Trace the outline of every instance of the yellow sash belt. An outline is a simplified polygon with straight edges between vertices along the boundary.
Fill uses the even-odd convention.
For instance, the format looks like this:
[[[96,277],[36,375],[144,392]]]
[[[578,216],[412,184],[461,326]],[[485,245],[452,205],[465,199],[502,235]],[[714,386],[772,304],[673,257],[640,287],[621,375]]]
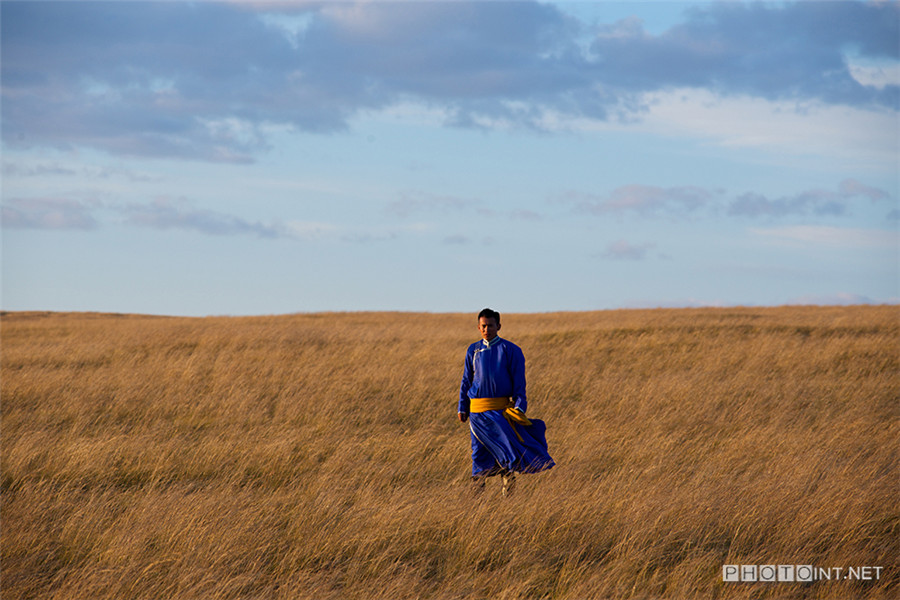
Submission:
[[[475,398],[470,400],[470,413],[476,413],[485,412],[491,410],[502,410],[504,417],[508,422],[521,443],[523,439],[513,424],[516,423],[526,426],[532,425],[531,421],[525,417],[524,413],[514,407],[513,401],[509,398]]]

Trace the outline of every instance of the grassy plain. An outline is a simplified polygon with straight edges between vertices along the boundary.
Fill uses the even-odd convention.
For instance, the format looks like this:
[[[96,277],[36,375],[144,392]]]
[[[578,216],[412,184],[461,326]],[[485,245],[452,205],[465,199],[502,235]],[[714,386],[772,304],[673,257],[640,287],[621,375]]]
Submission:
[[[388,313],[313,314],[251,318],[177,318],[88,314],[7,313],[2,316],[2,476],[0,594],[8,599],[318,599],[861,598],[893,598],[900,594],[900,511],[898,501],[898,404],[900,390],[900,307],[744,308],[504,315],[502,335],[522,346],[527,358],[530,416],[545,419],[556,469],[520,478],[515,496],[502,499],[496,479],[481,498],[471,496],[468,430],[454,414],[465,346],[478,338],[473,315]],[[882,567],[878,580],[801,583],[724,583],[723,564],[811,564],[820,567]]]

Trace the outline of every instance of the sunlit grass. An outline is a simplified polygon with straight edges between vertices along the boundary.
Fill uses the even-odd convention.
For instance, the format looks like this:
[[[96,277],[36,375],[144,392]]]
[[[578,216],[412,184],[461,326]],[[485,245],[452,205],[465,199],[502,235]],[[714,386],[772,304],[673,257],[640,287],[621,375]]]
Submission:
[[[504,315],[502,334],[524,348],[528,367],[530,415],[548,422],[548,443],[558,467],[538,475],[520,477],[515,497],[502,499],[497,481],[477,500],[469,490],[469,436],[454,414],[465,346],[478,338],[473,315],[362,313],[192,319],[108,315],[12,313],[2,316],[2,544],[0,590],[3,598],[460,598],[892,598],[898,593],[898,399],[900,395],[900,310],[896,307],[786,307]],[[722,583],[723,564],[811,564],[823,567],[882,566],[880,580],[804,583]]]

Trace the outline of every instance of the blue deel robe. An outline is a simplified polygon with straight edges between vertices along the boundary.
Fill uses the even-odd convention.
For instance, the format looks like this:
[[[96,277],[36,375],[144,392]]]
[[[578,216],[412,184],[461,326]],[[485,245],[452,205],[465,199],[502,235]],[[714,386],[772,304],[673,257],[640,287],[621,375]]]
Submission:
[[[472,476],[495,475],[504,471],[516,471],[524,473],[534,473],[551,468],[555,464],[548,452],[545,422],[531,418],[532,426],[511,425],[503,415],[502,409],[469,414],[472,449]],[[458,412],[470,413],[470,398],[511,398],[515,407],[525,413],[527,407],[524,353],[518,346],[498,336],[488,342],[484,340],[471,344],[467,350],[460,390]],[[522,438],[521,442],[516,435],[516,431]]]

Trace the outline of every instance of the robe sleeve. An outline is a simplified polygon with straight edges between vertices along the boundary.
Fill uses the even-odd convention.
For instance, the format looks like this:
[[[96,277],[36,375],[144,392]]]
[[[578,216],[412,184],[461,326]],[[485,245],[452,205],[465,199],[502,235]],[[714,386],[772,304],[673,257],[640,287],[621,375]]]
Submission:
[[[525,362],[524,353],[516,346],[516,352],[513,353],[510,363],[510,372],[513,389],[512,399],[515,407],[524,413],[527,409]]]
[[[461,381],[458,406],[458,412],[465,413],[469,413],[470,409],[470,400],[468,396],[468,391],[472,384],[474,375],[473,368],[473,362],[472,358],[473,354],[471,346],[467,351],[464,363],[463,375]]]

